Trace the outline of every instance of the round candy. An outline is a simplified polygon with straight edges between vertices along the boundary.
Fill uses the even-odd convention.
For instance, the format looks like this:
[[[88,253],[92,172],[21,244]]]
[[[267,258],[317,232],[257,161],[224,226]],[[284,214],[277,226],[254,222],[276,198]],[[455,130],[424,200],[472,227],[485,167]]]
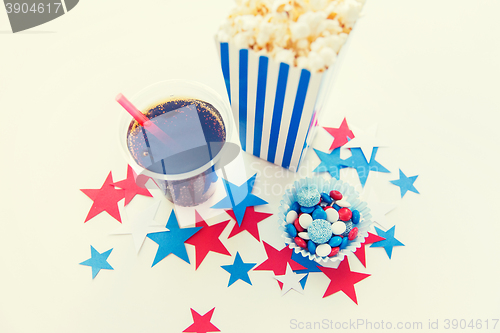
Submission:
[[[297,200],[299,204],[300,205],[304,207],[312,207],[319,203],[320,201],[320,194],[316,188],[303,187],[298,191],[297,196]]]
[[[344,237],[342,240],[342,242],[340,246],[339,245],[340,249],[343,249],[347,247],[349,241],[347,237]]]
[[[328,242],[332,235],[332,232],[331,225],[328,221],[320,219],[317,219],[312,222],[308,229],[308,233],[311,240],[318,244],[322,244]]]
[[[336,210],[338,211],[342,208],[336,204],[333,204],[332,207]]]
[[[333,208],[331,209],[327,209],[326,212],[326,220],[330,222],[330,223],[334,223],[334,222],[338,221],[339,217],[339,213],[334,209]]]
[[[348,202],[344,199],[340,200],[338,200],[334,203],[341,207],[349,207],[351,206],[349,202]]]
[[[317,208],[313,211],[312,216],[313,220],[320,219],[326,220],[327,218],[327,214],[321,207]]]
[[[353,227],[353,223],[350,221],[346,222],[345,221],[346,226],[346,230],[342,234],[343,237],[347,237],[349,233],[352,229]]]
[[[312,207],[301,207],[300,209],[302,213],[311,214],[314,210],[315,209],[314,206]]]
[[[298,214],[300,210],[300,206],[298,202],[294,202],[290,207],[290,209],[296,211]]]
[[[308,229],[308,228],[313,221],[313,218],[308,214],[303,214],[299,216],[299,223],[304,229]]]
[[[321,197],[322,201],[328,204],[332,203],[333,200],[332,199],[327,193],[321,193]]]
[[[294,222],[298,217],[297,211],[291,210],[287,213],[286,218],[286,222],[289,224]]]
[[[302,248],[307,248],[307,244],[305,240],[304,240],[299,237],[295,237],[294,240],[297,245]]]
[[[358,233],[358,228],[356,227],[354,227],[350,232],[348,236],[349,241],[350,240],[354,240],[357,237]]]
[[[289,235],[293,238],[297,236],[297,231],[294,226],[293,224],[287,224],[286,227],[286,229]]]
[[[316,247],[316,255],[321,256],[321,257],[328,256],[330,253],[332,248],[331,247],[329,244],[325,243],[326,244],[321,244]]]
[[[317,247],[315,243],[313,241],[309,240],[307,243],[307,248],[310,253],[314,254],[316,253],[316,249]]]
[[[305,229],[301,226],[299,222],[299,218],[298,218],[294,221],[293,225],[294,223],[294,226],[299,233],[305,231]]]
[[[346,207],[342,208],[338,211],[339,215],[339,219],[342,221],[349,221],[351,219],[352,215],[352,213],[349,208],[344,208]]]
[[[300,232],[299,231],[298,236],[301,238],[305,240],[309,240],[310,238],[309,234],[308,233],[308,232],[303,231],[305,232]]]
[[[339,247],[332,247],[330,254],[329,253],[328,257],[332,257],[336,255],[339,251],[340,250]]]
[[[333,236],[328,243],[332,248],[337,247],[342,243],[342,237],[338,236]]]
[[[346,229],[346,225],[344,222],[340,221],[336,222],[335,221],[332,225],[331,223],[331,232],[335,235],[341,235]]]
[[[331,206],[327,206],[329,205],[325,206],[324,205],[323,210],[327,211],[329,209],[333,209],[333,207]]]
[[[360,221],[360,212],[356,210],[352,210],[352,221],[354,224],[358,224]]]
[[[333,200],[341,200],[343,196],[342,195],[339,191],[333,190],[329,192],[330,196]]]

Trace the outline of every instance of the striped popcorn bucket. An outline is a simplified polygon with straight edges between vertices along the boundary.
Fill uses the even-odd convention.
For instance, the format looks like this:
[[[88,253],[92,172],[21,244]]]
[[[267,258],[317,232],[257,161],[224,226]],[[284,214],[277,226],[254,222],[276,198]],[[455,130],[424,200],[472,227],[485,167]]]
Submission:
[[[283,62],[279,63],[267,56],[259,55],[250,49],[239,49],[231,43],[217,43],[225,83],[243,150],[256,156],[275,164],[291,170],[297,171],[306,150],[313,139],[318,122],[318,117],[322,109],[333,80],[335,66],[321,73],[314,73]]]

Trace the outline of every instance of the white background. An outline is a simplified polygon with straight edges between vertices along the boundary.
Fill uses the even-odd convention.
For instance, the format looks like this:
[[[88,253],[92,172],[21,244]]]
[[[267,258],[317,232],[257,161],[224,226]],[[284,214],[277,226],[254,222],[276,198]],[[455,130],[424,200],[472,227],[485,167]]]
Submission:
[[[499,1],[380,0],[367,2],[364,16],[358,23],[321,125],[337,128],[345,115],[350,125],[363,129],[378,122],[378,134],[390,147],[380,149],[376,159],[393,173],[387,174],[371,173],[366,186],[374,189],[384,201],[398,203],[398,207],[388,215],[388,228],[396,224],[396,237],[407,246],[394,248],[391,261],[381,248],[367,248],[367,269],[351,257],[351,270],[373,274],[356,285],[359,306],[341,292],[322,299],[329,281],[323,274],[310,274],[304,296],[292,290],[282,298],[272,272],[250,271],[252,286],[240,281],[227,288],[229,274],[219,266],[231,264],[234,258],[210,253],[198,270],[171,255],[151,269],[157,245],[148,239],[137,256],[130,236],[109,236],[119,224],[105,212],[83,224],[92,202],[78,189],[99,188],[111,169],[116,181],[126,177],[126,165],[117,146],[116,120],[122,111],[113,98],[119,91],[130,96],[151,83],[172,78],[194,79],[226,94],[212,36],[232,5],[231,1],[150,1],[86,0],[59,19],[21,33],[11,34],[6,13],[0,9],[0,92],[2,172],[0,210],[0,332],[181,332],[192,323],[190,307],[203,314],[215,307],[212,322],[223,332],[294,332],[289,321],[356,320],[406,322],[438,320],[442,330],[446,319],[482,319],[484,332],[486,319],[500,318],[498,187],[500,100]],[[291,183],[296,176],[246,154],[246,178],[259,171],[255,189],[271,204],[257,209],[276,213],[280,186]],[[227,240],[230,227],[220,237],[233,255],[239,250],[245,262],[261,263],[266,258],[262,244],[245,233]],[[90,268],[78,264],[90,257],[90,244],[101,252],[114,248],[108,260],[115,270],[102,270],[93,281]],[[398,178],[399,167],[409,176],[419,175],[415,185],[421,195],[409,192],[400,200],[399,189],[388,181]],[[261,238],[277,248],[283,247],[273,216],[260,224]],[[326,151],[331,139],[322,129],[312,146]],[[320,162],[312,150],[304,157],[310,171]],[[352,170],[344,170],[341,176],[355,185],[360,184]],[[152,202],[147,198],[136,198],[135,207]],[[194,262],[194,247],[187,245],[189,256]],[[166,206],[158,216],[168,216]],[[212,222],[228,219],[223,215]]]

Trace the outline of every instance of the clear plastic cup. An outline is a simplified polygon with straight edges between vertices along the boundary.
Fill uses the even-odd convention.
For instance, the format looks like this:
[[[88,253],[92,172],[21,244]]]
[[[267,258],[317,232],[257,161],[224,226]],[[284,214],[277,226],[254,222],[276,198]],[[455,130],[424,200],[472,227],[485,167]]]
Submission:
[[[188,207],[199,205],[209,199],[215,191],[218,178],[216,171],[222,168],[236,157],[240,150],[238,145],[230,141],[234,127],[230,105],[212,89],[199,83],[182,80],[171,80],[160,82],[147,87],[131,98],[131,102],[144,113],[150,109],[150,118],[169,138],[169,142],[161,141],[136,122],[130,115],[124,111],[119,121],[119,142],[126,159],[138,176],[136,182],[143,183],[139,178],[151,177],[170,201],[177,205]],[[172,105],[173,101],[183,101],[198,100],[202,103],[185,105],[152,118],[151,114],[157,114],[159,105]],[[212,131],[221,137],[221,129],[220,120],[225,134],[225,140],[213,139]],[[207,103],[218,111],[218,115],[210,108],[206,109]],[[209,119],[216,119],[213,126]]]

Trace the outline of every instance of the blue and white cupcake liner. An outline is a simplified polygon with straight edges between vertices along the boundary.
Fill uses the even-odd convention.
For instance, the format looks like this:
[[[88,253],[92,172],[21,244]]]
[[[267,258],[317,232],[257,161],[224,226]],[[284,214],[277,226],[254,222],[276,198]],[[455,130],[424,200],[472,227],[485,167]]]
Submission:
[[[360,200],[358,192],[349,184],[337,179],[333,178],[327,181],[320,177],[313,177],[311,178],[304,178],[294,182],[291,188],[287,189],[280,203],[279,211],[278,215],[279,227],[286,244],[296,253],[300,253],[304,257],[322,264],[337,266],[347,256],[355,252],[358,247],[359,249],[367,236],[372,224],[370,210],[366,202]],[[343,196],[351,205],[350,209],[359,211],[361,215],[361,220],[356,226],[358,229],[358,234],[356,238],[349,242],[348,246],[344,249],[340,250],[338,254],[332,257],[321,257],[311,253],[306,249],[299,247],[290,236],[286,230],[286,215],[290,210],[292,203],[297,201],[297,191],[306,186],[311,187],[316,187],[320,193],[324,192],[328,193],[332,190],[337,190],[343,194]]]

